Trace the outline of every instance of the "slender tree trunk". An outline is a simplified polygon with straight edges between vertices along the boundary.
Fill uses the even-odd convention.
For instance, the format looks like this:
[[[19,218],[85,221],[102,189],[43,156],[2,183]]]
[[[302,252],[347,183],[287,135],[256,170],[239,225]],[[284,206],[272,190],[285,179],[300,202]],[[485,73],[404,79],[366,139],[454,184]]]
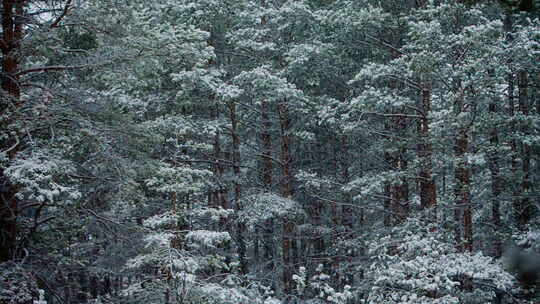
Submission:
[[[499,138],[497,128],[497,126],[493,126],[490,132],[490,137],[491,151],[489,155],[489,166],[491,177],[492,207],[492,220],[494,227],[494,241],[493,248],[495,257],[500,257],[502,254],[502,246],[500,234],[501,233],[502,223],[500,211],[500,196],[502,183],[500,173],[500,169],[498,152]],[[489,109],[493,116],[497,115],[498,111],[496,102],[490,102]],[[494,117],[495,122],[498,118]]]
[[[353,228],[353,217],[352,200],[350,194],[346,194],[345,197],[341,212],[342,214],[342,223],[344,227],[348,230],[346,234],[352,234]],[[350,182],[349,163],[348,138],[347,136],[343,136],[341,145],[342,149],[342,173],[341,173],[344,185]]]
[[[410,211],[409,188],[408,181],[406,175],[408,164],[405,153],[405,148],[402,148],[399,155],[398,162],[398,166],[400,171],[404,176],[400,177],[399,183],[396,190],[397,197],[396,201],[398,209],[398,213],[399,221],[401,222],[407,219],[409,215]]]
[[[385,123],[385,129],[388,133],[392,132],[393,134],[388,135],[387,139],[394,149],[399,146],[397,152],[385,154],[386,162],[387,166],[394,172],[402,176],[398,179],[394,179],[390,182],[391,186],[389,192],[392,215],[395,224],[400,223],[408,217],[409,209],[409,188],[408,181],[406,177],[407,164],[406,153],[406,149],[400,139],[402,132],[407,129],[408,123],[408,118],[397,116],[399,117],[390,117]],[[390,80],[389,84],[389,88],[394,91],[400,91],[400,86],[397,80]],[[395,60],[401,56],[398,52],[392,51],[392,56]],[[401,113],[406,113],[406,108],[397,110]],[[392,221],[387,220],[387,224]]]
[[[395,197],[394,193],[395,187],[393,187],[393,180],[385,180],[383,184],[383,196],[384,194],[383,209],[384,214],[383,217],[383,223],[385,227],[390,227],[393,223],[393,218],[395,210],[395,205],[396,205],[394,201]],[[388,146],[386,146],[384,153],[384,159],[385,171],[395,171],[395,163],[394,158]],[[385,133],[389,134],[394,130],[391,126],[389,121],[385,121],[384,127]],[[385,135],[386,145],[391,145],[391,135]]]
[[[325,249],[325,243],[324,234],[321,230],[323,224],[323,220],[324,206],[323,202],[319,200],[315,200],[313,208],[313,216],[314,224],[317,229],[314,238],[314,242],[315,258],[320,260],[323,256]]]
[[[23,9],[24,1],[8,0],[3,0],[2,23],[2,69],[3,75],[2,79],[3,99],[3,106],[2,111],[6,110],[10,102],[16,105],[19,101],[20,93],[19,80],[16,74],[19,68],[19,62],[18,53],[20,49],[20,44],[22,36],[22,20],[24,13]]]
[[[457,227],[456,236],[457,246],[460,250],[472,252],[473,245],[472,219],[470,189],[470,179],[471,173],[470,166],[468,162],[466,154],[468,150],[469,141],[468,128],[464,126],[459,130],[456,136],[455,149],[455,156],[457,160],[455,171],[455,176],[456,180],[455,185],[455,192],[456,202],[455,206],[457,223],[455,223]],[[465,111],[465,94],[460,83],[460,95],[456,103],[457,112],[456,116]],[[462,212],[462,224],[459,220],[459,212]],[[459,226],[462,226],[463,232],[461,233]]]
[[[69,272],[66,276],[67,280],[65,283],[64,292],[64,302],[68,304],[72,303],[72,302],[74,291],[73,284],[74,286],[74,279],[72,274],[70,273]]]
[[[215,193],[217,200],[216,202],[218,206],[224,209],[228,209],[227,194],[228,191],[226,186],[223,181],[224,172],[225,170],[223,165],[221,161],[223,156],[221,145],[220,132],[217,130],[214,139],[213,147],[214,151],[214,174],[216,175],[218,184],[218,188]],[[219,119],[219,107],[217,103],[215,105],[214,119]],[[210,99],[214,100],[214,96]]]
[[[179,219],[175,219],[171,226],[171,230],[175,233],[175,235],[171,240],[171,247],[175,249],[181,249],[182,245],[182,243],[181,236],[179,231],[180,231]],[[178,217],[179,212],[178,211],[177,193],[172,193],[171,196],[171,212],[174,218]]]
[[[87,279],[86,274],[83,269],[80,269],[78,275],[78,279],[79,279],[77,299],[78,299],[79,303],[85,303],[87,300]]]
[[[15,107],[19,105],[21,92],[20,93],[19,78],[16,73],[19,69],[19,58],[20,44],[23,32],[22,21],[24,17],[23,1],[7,0],[2,0],[2,38],[0,42],[2,55],[1,95],[0,116],[3,116],[0,124],[4,130],[8,130],[7,127],[13,120],[9,112],[10,108]],[[17,191],[16,186],[11,183],[5,175],[4,170],[0,170],[0,184],[1,188],[0,213],[0,263],[13,259],[17,256],[17,227],[19,203],[16,195]],[[10,160],[13,159],[20,148],[12,138],[6,138],[1,143],[1,150],[10,151],[6,154]]]
[[[429,120],[428,116],[431,110],[431,90],[430,86],[426,86],[422,91],[421,98],[421,108],[424,116],[420,121],[418,127],[420,142],[418,145],[418,155],[420,159],[420,171],[419,175],[420,197],[421,205],[423,209],[433,208],[432,213],[430,216],[430,221],[436,221],[436,210],[434,210],[437,204],[436,184],[432,175],[432,150],[431,137],[429,125]]]
[[[508,79],[509,84],[508,89],[509,108],[511,136],[510,140],[511,156],[510,162],[512,175],[513,178],[517,179],[518,177],[517,141],[514,137],[516,133],[517,129],[515,118],[515,98],[514,93],[515,87],[514,76],[509,74]],[[516,226],[520,227],[521,219],[521,206],[519,188],[520,187],[511,182],[512,192],[512,199],[514,218]]]
[[[332,161],[333,177],[337,180],[339,180],[340,172],[339,164],[338,155],[340,151],[340,147],[339,147],[341,143],[337,135],[331,139],[330,143],[330,147],[332,150]],[[334,200],[331,204],[331,213],[330,217],[332,226],[339,226],[341,221],[339,214],[338,202]]]
[[[455,173],[456,183],[455,187],[456,203],[456,211],[458,210],[462,211],[462,219],[463,239],[462,244],[458,243],[458,247],[459,249],[471,252],[473,247],[472,228],[471,200],[470,197],[470,169],[465,154],[468,148],[468,139],[466,135],[460,136],[456,140],[456,157],[458,161]],[[457,242],[461,242],[461,236],[458,235]],[[460,221],[455,224],[460,226]],[[458,229],[458,234],[461,232]]]
[[[231,124],[232,152],[234,183],[234,192],[235,208],[237,213],[242,210],[241,199],[241,185],[240,178],[241,180],[240,161],[240,137],[238,133],[238,120],[236,112],[236,104],[232,101],[229,105],[229,111]],[[238,221],[237,228],[237,233],[238,251],[240,266],[240,270],[242,274],[248,274],[248,266],[246,258],[246,247],[244,235],[246,229],[245,225],[242,221]]]
[[[280,118],[281,134],[281,158],[282,170],[281,193],[283,197],[290,198],[292,197],[292,177],[291,173],[290,138],[289,132],[290,128],[290,122],[288,104],[286,100],[285,100],[278,105],[278,109]],[[282,244],[284,267],[283,275],[284,291],[288,295],[293,289],[292,275],[294,271],[293,258],[296,254],[294,251],[296,250],[296,242],[294,238],[295,227],[294,220],[286,217],[283,223],[283,233]]]
[[[345,193],[341,210],[342,218],[341,217],[342,224],[345,230],[345,239],[352,239],[354,236],[354,228],[353,213],[352,198],[349,193]],[[342,183],[346,184],[350,182],[349,164],[350,158],[349,159],[348,137],[344,135],[341,141],[341,151],[342,164],[341,173]],[[354,282],[354,277],[353,270],[351,267],[356,249],[350,248],[346,255],[346,259],[345,263],[348,267],[345,273],[344,284],[347,285],[352,286]],[[362,219],[360,218],[358,222],[361,223]]]
[[[99,288],[98,279],[96,276],[92,275],[90,278],[90,294],[92,299],[96,299],[99,293]]]
[[[515,136],[517,129],[515,118],[515,76],[511,71],[508,75],[508,88],[507,92],[508,100],[508,113],[510,117],[510,132],[511,136],[510,140],[511,156],[510,162],[512,175],[514,179],[518,179],[518,161],[517,157],[518,153],[517,148],[517,142]],[[521,203],[519,190],[521,190],[519,186],[511,184],[512,194],[513,216],[517,227],[521,229]],[[504,22],[504,25],[507,35],[506,41],[512,41],[513,39],[512,35],[513,31],[513,16],[512,12],[507,12]],[[508,63],[512,65],[512,62]]]
[[[272,153],[272,144],[271,131],[272,123],[269,117],[269,109],[267,101],[263,100],[260,105],[261,119],[261,134],[262,154],[261,158],[262,166],[262,182],[263,186],[266,191],[271,191],[272,187],[272,176],[273,172]],[[264,235],[265,258],[269,265],[268,269],[273,270],[274,250],[274,223],[273,219],[270,219],[265,222],[263,231]]]
[[[384,187],[384,191],[383,212],[384,212],[383,217],[383,223],[385,227],[390,227],[392,224],[392,189],[391,184],[389,181],[385,181],[383,187]],[[390,166],[392,162],[391,157],[389,152],[385,152],[385,161],[388,167],[389,166]]]
[[[529,193],[531,184],[530,179],[531,148],[526,139],[521,141],[522,163],[522,169],[521,198],[520,205],[518,211],[518,226],[521,230],[525,230],[525,228],[532,216],[532,209],[530,203]],[[522,117],[521,126],[522,136],[529,136],[529,126],[528,115],[529,117],[528,75],[527,71],[519,71],[519,106]]]

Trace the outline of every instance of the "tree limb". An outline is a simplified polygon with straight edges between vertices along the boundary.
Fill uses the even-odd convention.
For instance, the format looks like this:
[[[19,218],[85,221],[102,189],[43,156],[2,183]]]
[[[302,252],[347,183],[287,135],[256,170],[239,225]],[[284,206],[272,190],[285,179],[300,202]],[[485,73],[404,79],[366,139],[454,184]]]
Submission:
[[[62,12],[53,22],[50,26],[51,28],[55,28],[59,26],[59,24],[68,13],[72,5],[72,0],[67,0],[64,6],[64,8]]]
[[[32,68],[28,69],[17,72],[14,76],[19,76],[31,73],[38,72],[58,71],[65,70],[69,70],[80,69],[85,68],[91,66],[89,65],[84,65],[80,66],[51,66]]]

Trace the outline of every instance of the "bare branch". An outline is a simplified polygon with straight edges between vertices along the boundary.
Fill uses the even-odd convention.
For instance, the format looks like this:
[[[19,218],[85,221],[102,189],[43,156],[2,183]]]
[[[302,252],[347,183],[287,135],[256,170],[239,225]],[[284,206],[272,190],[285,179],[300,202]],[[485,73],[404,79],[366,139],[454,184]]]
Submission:
[[[53,28],[55,28],[59,26],[59,24],[68,13],[72,5],[72,0],[67,0],[64,6],[64,8],[62,12],[53,22],[50,27]]]
[[[17,72],[14,76],[19,76],[31,73],[38,72],[58,71],[65,70],[69,70],[80,69],[88,67],[90,67],[90,65],[84,65],[80,66],[51,66],[32,68],[28,69]]]
[[[387,113],[369,112],[363,112],[366,114],[376,115],[386,117],[395,117],[414,118],[424,118],[424,116],[409,114],[398,113],[392,114]]]

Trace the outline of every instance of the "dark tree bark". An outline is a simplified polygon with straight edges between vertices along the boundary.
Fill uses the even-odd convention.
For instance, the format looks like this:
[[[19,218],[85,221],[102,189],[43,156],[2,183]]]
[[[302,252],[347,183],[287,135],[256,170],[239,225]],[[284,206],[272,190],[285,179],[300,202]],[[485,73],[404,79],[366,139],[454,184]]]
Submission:
[[[432,175],[432,147],[430,135],[429,120],[428,116],[431,109],[431,88],[427,84],[426,87],[422,89],[420,106],[423,113],[423,117],[419,122],[418,126],[419,140],[420,142],[417,147],[417,152],[420,159],[420,167],[421,165],[419,176],[420,196],[421,206],[425,209],[430,208],[435,209],[437,202],[436,184]],[[436,222],[436,213],[433,209],[429,219]]]
[[[286,100],[285,100],[278,105],[278,110],[280,118],[281,134],[281,160],[282,170],[281,193],[284,198],[292,198],[292,179],[291,170],[290,141],[290,122],[288,104]],[[283,274],[284,291],[287,295],[294,289],[292,278],[294,270],[294,259],[296,247],[296,242],[294,236],[295,230],[295,224],[293,219],[285,217],[283,224],[282,248],[284,265]]]
[[[495,232],[493,248],[495,258],[502,256],[502,245],[500,235],[502,227],[502,223],[500,211],[500,198],[502,183],[500,172],[500,168],[498,152],[499,138],[497,126],[493,126],[490,132],[490,137],[491,151],[489,154],[489,167],[491,178],[492,206],[492,220]],[[494,116],[497,115],[498,111],[496,102],[491,102],[489,106],[489,110]]]
[[[385,227],[390,227],[392,224],[392,188],[390,182],[386,181],[384,184],[383,212],[384,212],[383,219],[383,223]],[[390,157],[388,152],[386,152],[385,155],[385,159],[387,159],[387,163],[388,163]]]
[[[236,112],[236,105],[233,101],[228,104],[231,124],[232,152],[234,183],[234,192],[235,208],[238,213],[242,210],[241,199],[241,185],[240,181],[241,177],[240,164],[240,139],[238,127],[238,120]],[[244,235],[246,229],[245,225],[242,221],[238,221],[237,227],[237,235],[238,251],[240,267],[240,271],[243,275],[248,273],[248,266],[246,256],[246,247]]]
[[[397,161],[397,167],[403,176],[402,176],[394,187],[394,199],[396,207],[395,215],[397,218],[397,222],[402,222],[408,218],[410,211],[409,188],[408,179],[405,177],[408,164],[405,153],[405,148],[402,148],[398,156]]]
[[[394,197],[393,192],[392,181],[386,179],[383,184],[383,213],[383,223],[385,227],[390,227],[393,223],[393,216],[394,208],[393,199]],[[389,153],[389,148],[385,146],[384,157],[384,163],[386,171],[395,171],[395,162],[394,157],[390,151]],[[392,142],[391,135],[393,129],[390,124],[390,121],[386,121],[384,125],[384,129],[386,134],[384,138],[387,145]]]
[[[350,194],[346,194],[344,202],[341,209],[341,217],[342,224],[347,230],[348,234],[352,233],[353,229],[353,217],[352,200]],[[343,135],[341,144],[342,168],[342,181],[344,185],[350,182],[350,172],[348,141],[348,137]]]
[[[470,197],[470,169],[465,154],[468,148],[468,139],[466,135],[460,135],[456,140],[456,145],[455,150],[458,163],[455,172],[456,183],[455,187],[456,205],[456,212],[458,212],[456,218],[456,226],[462,226],[463,232],[463,241],[461,237],[461,232],[459,228],[457,229],[456,234],[457,245],[460,250],[468,251],[471,252],[473,247],[472,228],[471,200]],[[459,213],[463,213],[461,215],[462,219],[460,218]]]
[[[508,114],[510,117],[510,134],[511,134],[509,142],[511,150],[510,163],[511,174],[513,179],[518,179],[518,152],[517,141],[515,137],[517,133],[518,127],[515,120],[516,118],[515,87],[515,76],[513,72],[510,72],[507,77],[508,85],[507,93],[508,99]],[[517,185],[513,185],[510,183],[511,187],[514,222],[518,228],[522,229],[522,212],[520,194],[521,187]],[[510,43],[513,39],[513,14],[509,10],[506,14],[504,22],[504,27],[507,34],[506,40]],[[512,61],[510,60],[509,64],[511,65]]]
[[[2,37],[0,41],[0,47],[2,54],[2,66],[1,85],[2,89],[1,96],[0,115],[3,116],[0,125],[6,130],[7,125],[13,122],[10,113],[10,108],[19,106],[21,93],[20,89],[18,72],[20,59],[19,54],[23,32],[24,1],[8,0],[2,0]],[[16,196],[17,191],[16,186],[10,182],[6,176],[4,171],[0,169],[0,263],[14,259],[18,254],[17,237],[18,231],[17,227],[19,208],[19,202]],[[0,149],[7,152],[8,159],[13,159],[21,147],[12,137],[2,140]]]
[[[216,133],[214,136],[213,150],[214,156],[214,174],[217,178],[218,188],[215,192],[216,202],[215,200],[216,207],[220,207],[224,209],[228,209],[227,194],[228,190],[223,180],[224,173],[225,169],[222,163],[222,159],[223,155],[221,147],[221,135],[219,131],[216,131]],[[213,118],[215,119],[219,119],[219,106],[216,102],[215,106]],[[213,96],[211,96],[211,100],[215,100]]]
[[[262,167],[262,174],[261,178],[263,187],[266,191],[271,191],[273,182],[273,172],[272,149],[272,143],[271,132],[272,122],[269,115],[269,107],[267,101],[263,100],[260,105],[261,121],[261,135],[262,153],[261,157]],[[269,219],[264,224],[263,232],[264,244],[264,250],[265,258],[267,261],[269,270],[273,269],[274,249],[274,219]]]
[[[94,275],[93,274],[90,278],[90,284],[89,282],[90,288],[90,295],[92,299],[96,299],[99,294],[99,286],[98,282],[99,282],[98,278]]]
[[[526,139],[521,142],[522,175],[521,190],[521,200],[520,200],[517,212],[518,219],[517,217],[518,226],[521,230],[525,230],[527,225],[532,217],[533,209],[530,201],[529,194],[531,185],[530,178],[531,148]],[[529,123],[528,119],[529,113],[528,73],[523,70],[519,72],[519,107],[522,115],[521,128],[522,136],[525,136],[529,135]]]
[[[456,233],[456,245],[459,250],[472,252],[473,245],[472,219],[470,189],[470,179],[471,173],[470,166],[466,157],[469,147],[469,143],[468,126],[464,125],[465,123],[461,122],[461,127],[456,135],[455,144],[455,155],[457,162],[455,169],[455,187],[454,191],[456,199],[455,207]],[[459,96],[456,102],[456,117],[466,111],[465,98],[465,93],[460,82],[459,87]]]

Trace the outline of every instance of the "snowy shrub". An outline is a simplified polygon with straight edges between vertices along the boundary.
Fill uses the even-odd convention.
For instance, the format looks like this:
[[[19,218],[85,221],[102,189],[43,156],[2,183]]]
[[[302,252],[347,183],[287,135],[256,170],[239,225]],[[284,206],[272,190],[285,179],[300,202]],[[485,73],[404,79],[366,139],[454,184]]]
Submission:
[[[42,301],[42,291],[39,290],[31,273],[15,265],[12,265],[5,263],[0,265],[0,303],[5,304],[22,304],[29,303],[34,299],[38,298]],[[46,302],[35,302],[33,303],[44,304]]]
[[[324,268],[322,264],[318,265],[315,275],[308,279],[305,267],[300,267],[298,273],[292,276],[294,281],[295,281],[298,294],[309,298],[321,300],[323,303],[346,304],[353,296],[351,286],[345,285],[341,291],[337,290],[331,286],[331,277],[323,272]]]
[[[264,193],[249,196],[243,199],[243,205],[245,206],[239,214],[239,219],[251,226],[265,221],[269,219],[278,218],[285,218],[283,217],[293,218],[304,214],[299,204],[293,200],[271,193]]]
[[[80,198],[80,192],[75,188],[63,181],[67,175],[74,172],[73,164],[63,159],[58,155],[52,151],[39,151],[33,152],[20,153],[17,158],[5,169],[5,173],[12,183],[19,185],[21,189],[17,196],[22,199],[24,198],[42,203],[49,202],[53,202],[60,197],[66,198],[70,200],[75,200]]]
[[[512,271],[525,289],[525,293],[533,293],[539,284],[540,275],[540,230],[532,229],[524,234],[520,234],[515,236],[516,245],[509,248],[505,255],[505,260]],[[540,299],[540,294],[532,295],[535,299]]]
[[[459,303],[490,303],[498,294],[511,291],[514,285],[514,277],[504,270],[501,263],[479,253],[458,252],[451,244],[442,240],[443,233],[431,232],[425,228],[403,230],[399,231],[397,227],[395,235],[386,237],[371,244],[370,251],[373,261],[367,272],[367,277],[372,283],[369,292],[367,303],[438,303],[442,304]]]

